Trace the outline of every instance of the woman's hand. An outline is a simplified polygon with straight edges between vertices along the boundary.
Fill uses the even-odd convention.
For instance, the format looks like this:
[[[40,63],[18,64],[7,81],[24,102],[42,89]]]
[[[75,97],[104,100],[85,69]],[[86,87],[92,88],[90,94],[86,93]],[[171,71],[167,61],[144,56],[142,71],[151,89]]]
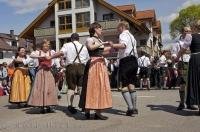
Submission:
[[[53,59],[49,56],[46,56],[45,58],[46,60],[50,60]]]

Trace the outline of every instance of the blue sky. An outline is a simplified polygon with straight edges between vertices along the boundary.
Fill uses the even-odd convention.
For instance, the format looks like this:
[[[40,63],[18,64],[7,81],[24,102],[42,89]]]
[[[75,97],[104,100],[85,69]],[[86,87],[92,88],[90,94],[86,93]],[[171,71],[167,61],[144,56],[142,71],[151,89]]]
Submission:
[[[0,24],[0,32],[3,33],[9,33],[9,29],[14,29],[16,34],[19,34],[26,26],[30,24],[39,13],[46,7],[48,2],[52,0],[33,0],[35,1],[29,0],[0,0],[0,19],[1,17]],[[167,44],[170,40],[169,33],[169,25],[170,21],[174,19],[176,17],[179,10],[188,6],[192,4],[195,4],[200,3],[200,0],[106,0],[109,2],[113,4],[113,5],[134,4],[136,5],[136,9],[138,10],[155,9],[157,17],[157,19],[160,19],[162,23],[162,28],[163,36],[162,34],[163,42]]]

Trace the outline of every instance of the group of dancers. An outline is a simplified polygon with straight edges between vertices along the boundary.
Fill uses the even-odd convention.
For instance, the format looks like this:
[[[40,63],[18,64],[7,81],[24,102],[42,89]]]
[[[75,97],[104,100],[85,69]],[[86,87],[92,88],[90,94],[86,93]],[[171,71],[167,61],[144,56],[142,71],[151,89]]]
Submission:
[[[62,57],[66,58],[66,79],[68,86],[67,98],[70,101],[67,108],[74,115],[77,111],[73,104],[75,94],[75,90],[80,96],[79,106],[85,113],[86,120],[91,118],[91,110],[95,111],[94,119],[105,120],[109,118],[103,115],[102,114],[103,110],[108,109],[112,107],[112,96],[110,87],[109,78],[104,56],[105,55],[110,53],[113,48],[119,51],[118,57],[119,59],[119,78],[122,86],[121,91],[123,97],[128,107],[125,115],[130,116],[134,114],[138,114],[137,103],[137,93],[135,89],[135,82],[138,69],[138,64],[137,43],[133,35],[129,31],[129,25],[127,21],[123,21],[118,24],[117,30],[120,33],[119,38],[119,43],[115,44],[111,41],[101,41],[102,32],[102,28],[100,24],[95,22],[90,25],[89,30],[90,37],[86,39],[86,44],[81,44],[79,41],[79,36],[76,32],[71,35],[71,42],[64,44],[60,51],[56,52],[50,49],[48,40],[44,40],[40,49],[36,51],[28,57],[26,54],[25,48],[20,47],[16,56],[12,63],[14,64],[16,68],[13,76],[9,101],[11,103],[15,103],[19,104],[24,103],[27,105],[41,108],[41,113],[51,112],[54,111],[52,106],[58,105],[57,90],[55,84],[55,79],[51,72],[51,68],[54,62],[53,60],[56,58]],[[198,33],[193,34],[189,33],[185,33],[181,40],[183,44],[179,51],[177,51],[173,59],[174,61],[178,61],[181,56],[189,46],[191,50],[191,58],[189,64],[188,86],[187,91],[187,104],[191,109],[191,106],[196,105],[200,106],[200,84],[198,80],[200,76],[200,60],[199,62],[200,54],[200,34]],[[30,61],[30,58],[38,60],[39,64],[33,84],[31,80],[28,74],[27,66]],[[181,84],[183,85],[180,91],[181,102],[179,108],[180,109],[184,109],[184,103],[185,83],[182,79]],[[197,28],[200,29],[200,20]]]

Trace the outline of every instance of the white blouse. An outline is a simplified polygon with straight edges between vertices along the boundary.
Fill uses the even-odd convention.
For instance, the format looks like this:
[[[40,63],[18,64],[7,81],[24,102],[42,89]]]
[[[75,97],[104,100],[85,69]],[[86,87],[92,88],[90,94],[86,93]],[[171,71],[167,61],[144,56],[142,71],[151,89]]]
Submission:
[[[183,48],[188,49],[186,48],[190,47],[192,40],[192,35],[190,34],[186,34],[185,38],[183,39],[184,45],[183,43]]]
[[[45,53],[46,52],[40,51],[35,51],[35,52],[30,55],[32,56],[40,56],[44,57],[47,56],[51,56],[55,54],[56,52],[53,50],[52,49],[49,53],[49,51]],[[52,59],[52,65],[54,65],[55,61],[55,59]],[[40,54],[40,52],[41,52],[41,53]]]
[[[129,55],[133,48],[133,53],[132,51],[131,55],[136,55],[134,56],[138,57],[137,50],[136,45],[137,47],[137,43],[133,35],[127,30],[126,30],[122,32],[119,37],[119,42],[120,44],[124,44],[126,47],[125,49],[121,49],[119,50],[119,54],[118,56],[120,59],[125,57]]]

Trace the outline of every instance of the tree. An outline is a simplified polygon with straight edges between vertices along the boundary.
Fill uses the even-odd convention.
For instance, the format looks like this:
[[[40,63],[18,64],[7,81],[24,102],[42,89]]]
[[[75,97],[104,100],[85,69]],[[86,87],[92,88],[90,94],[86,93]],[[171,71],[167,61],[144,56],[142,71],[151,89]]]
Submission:
[[[179,16],[174,19],[170,24],[170,34],[173,39],[177,37],[181,32],[182,28],[186,26],[190,26],[192,30],[195,29],[195,25],[198,20],[200,20],[200,4],[198,5],[193,5],[181,10],[180,9]]]

